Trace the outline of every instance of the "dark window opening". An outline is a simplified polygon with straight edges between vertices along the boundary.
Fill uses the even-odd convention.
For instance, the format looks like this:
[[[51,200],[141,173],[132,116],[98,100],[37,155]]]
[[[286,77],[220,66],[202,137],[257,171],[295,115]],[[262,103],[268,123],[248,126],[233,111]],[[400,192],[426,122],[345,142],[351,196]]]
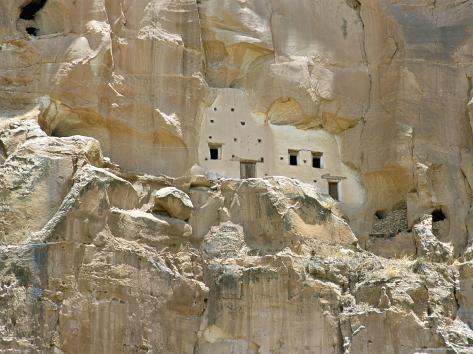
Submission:
[[[242,121],[241,124],[243,126],[247,123]]]
[[[36,13],[41,10],[45,4],[47,0],[32,0],[32,1],[21,9],[20,18],[26,20],[34,20]]]
[[[231,112],[234,112],[236,110],[233,108],[231,108]]]
[[[284,160],[284,157],[280,157],[280,160]]]
[[[257,139],[258,143],[261,143],[262,141],[262,139]]]
[[[433,222],[437,222],[445,220],[446,218],[445,214],[439,209],[432,211],[432,220]]]
[[[210,120],[211,123],[214,123],[214,120]]]
[[[290,160],[289,164],[293,166],[297,166],[297,155],[290,155]]]
[[[209,145],[210,159],[213,160],[220,160],[221,158],[221,145]]]
[[[262,156],[260,159],[261,162],[264,162],[264,158]]]
[[[217,107],[214,107],[214,111],[217,111]]]
[[[218,150],[217,148],[210,148],[210,156],[211,160],[217,160],[219,159],[219,155]]]
[[[29,35],[36,36],[38,35],[38,29],[34,27],[28,27],[27,26],[26,31]]]
[[[212,136],[209,136],[209,139],[212,139]]]
[[[293,166],[297,166],[298,164],[298,151],[289,151],[289,165]]]
[[[322,168],[322,154],[320,153],[313,153],[312,156],[312,167],[314,168],[318,168],[318,169]]]
[[[333,199],[338,201],[339,199],[338,182],[328,182],[329,186],[329,194]]]
[[[237,138],[234,138],[234,142],[237,142]]]
[[[379,220],[385,219],[387,215],[385,211],[381,210],[377,210],[379,211],[376,211],[374,215],[375,215],[375,217]]]

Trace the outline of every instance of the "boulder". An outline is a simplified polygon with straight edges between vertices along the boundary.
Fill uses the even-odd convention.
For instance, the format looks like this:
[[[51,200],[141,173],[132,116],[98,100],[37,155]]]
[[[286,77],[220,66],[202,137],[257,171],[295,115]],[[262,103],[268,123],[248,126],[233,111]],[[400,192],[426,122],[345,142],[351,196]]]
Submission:
[[[166,212],[171,217],[183,220],[188,220],[190,217],[193,209],[193,205],[191,200],[189,196],[185,193],[181,191],[174,187],[168,187],[158,190],[154,195],[154,205],[153,212]]]

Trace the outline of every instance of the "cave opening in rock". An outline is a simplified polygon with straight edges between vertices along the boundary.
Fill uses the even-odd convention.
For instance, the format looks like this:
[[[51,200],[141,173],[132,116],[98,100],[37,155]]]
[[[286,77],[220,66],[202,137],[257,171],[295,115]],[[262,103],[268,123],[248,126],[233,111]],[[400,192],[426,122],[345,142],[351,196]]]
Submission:
[[[376,211],[374,215],[375,215],[375,217],[379,220],[385,219],[387,215],[387,213],[386,212],[382,210],[377,210],[379,211]]]
[[[437,209],[432,212],[432,222],[437,222],[445,220],[446,218],[445,214],[443,213],[441,209]]]
[[[27,26],[26,31],[29,35],[36,36],[37,36],[38,32],[38,29],[34,27],[28,27]]]
[[[32,0],[26,5],[21,9],[20,18],[26,20],[34,20],[35,17],[38,11],[39,11],[43,8],[47,1],[48,0]]]

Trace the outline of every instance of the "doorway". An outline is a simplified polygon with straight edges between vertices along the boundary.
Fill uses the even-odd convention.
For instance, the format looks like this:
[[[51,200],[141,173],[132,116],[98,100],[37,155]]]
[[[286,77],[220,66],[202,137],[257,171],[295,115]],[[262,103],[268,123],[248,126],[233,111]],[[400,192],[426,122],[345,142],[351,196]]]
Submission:
[[[339,201],[339,189],[338,182],[328,182],[329,192],[329,194],[334,200]]]
[[[241,161],[240,164],[240,179],[256,178],[256,162],[252,162],[244,161],[246,162]]]

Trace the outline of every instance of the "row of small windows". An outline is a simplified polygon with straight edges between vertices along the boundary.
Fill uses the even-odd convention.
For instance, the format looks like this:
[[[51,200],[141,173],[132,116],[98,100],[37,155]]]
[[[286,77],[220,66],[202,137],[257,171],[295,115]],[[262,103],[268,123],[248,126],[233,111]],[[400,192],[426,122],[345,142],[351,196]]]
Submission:
[[[252,162],[250,167],[247,163],[242,163],[241,170],[241,178],[251,178],[255,177],[255,164],[256,163]],[[222,144],[209,144],[209,151],[211,160],[220,160],[222,156]],[[329,195],[335,200],[339,201],[339,183],[334,181],[328,181],[328,187]],[[312,168],[322,168],[322,153],[318,152],[312,152]],[[298,165],[298,151],[293,150],[289,150],[289,164],[294,166]],[[263,158],[261,158],[261,162],[265,162]],[[314,182],[318,182],[315,179]]]
[[[323,168],[323,163],[322,156],[323,158],[323,153],[319,152],[312,152],[312,167],[320,169]],[[289,165],[294,166],[298,166],[299,164],[299,151],[295,150],[290,150],[288,151],[289,157]],[[283,160],[283,156],[279,159]],[[308,161],[304,160],[304,164]]]
[[[222,144],[209,144],[209,154],[211,160],[220,160],[222,155]],[[319,152],[312,152],[312,167],[320,169],[323,168],[323,163],[322,158],[323,154]],[[299,152],[294,150],[289,150],[289,165],[294,166],[299,165]],[[259,144],[262,139],[258,139]],[[236,137],[233,141],[237,141]],[[283,160],[282,156],[280,160]],[[263,161],[263,158],[260,159]],[[231,156],[234,157],[234,155]],[[306,160],[303,161],[306,162]]]
[[[209,146],[209,150],[210,160],[220,160],[222,156],[222,145],[220,144],[210,144]],[[260,159],[260,162],[264,162],[264,158],[262,156]],[[232,158],[235,158],[235,155],[232,155]]]

